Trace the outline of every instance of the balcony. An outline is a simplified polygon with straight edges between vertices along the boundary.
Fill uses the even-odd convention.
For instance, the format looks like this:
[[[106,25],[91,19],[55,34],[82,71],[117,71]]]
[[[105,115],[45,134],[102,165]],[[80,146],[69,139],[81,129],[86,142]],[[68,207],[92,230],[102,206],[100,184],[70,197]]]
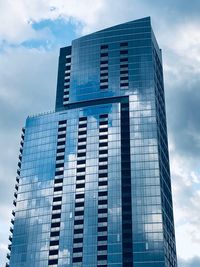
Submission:
[[[21,138],[24,142],[24,135],[21,135]]]

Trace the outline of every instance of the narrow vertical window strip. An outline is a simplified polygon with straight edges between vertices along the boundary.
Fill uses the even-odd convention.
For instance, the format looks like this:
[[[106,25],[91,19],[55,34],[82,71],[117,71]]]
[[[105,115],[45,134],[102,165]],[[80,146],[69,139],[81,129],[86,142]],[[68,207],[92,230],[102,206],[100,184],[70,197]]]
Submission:
[[[108,190],[108,184],[107,180],[108,176],[108,149],[107,144],[108,140],[108,136],[109,135],[105,134],[103,140],[101,135],[100,134],[102,125],[107,128],[108,128],[108,114],[101,114],[99,117],[99,151],[98,184],[99,189],[98,196],[98,216],[97,237],[97,266],[107,266],[107,261],[108,257],[107,252],[107,242],[108,230],[107,226],[108,208],[107,198]],[[106,144],[106,149],[102,152],[101,148],[102,144],[102,141],[105,142]],[[104,242],[104,245],[102,246],[102,242]],[[105,165],[102,165],[102,161],[103,163]]]
[[[69,94],[70,86],[71,70],[71,53],[69,54],[67,54],[65,60],[65,69],[64,82],[63,99],[63,105],[66,106],[69,102]]]
[[[120,58],[119,56],[120,62],[120,89],[128,89],[129,87],[129,78],[128,61],[128,42],[122,42],[124,43],[120,43],[120,52],[119,50]]]
[[[109,60],[108,45],[101,45],[100,50],[100,90],[103,90],[108,89],[109,79],[108,73],[109,67]]]
[[[49,246],[55,248],[57,249],[55,249],[49,250],[48,262],[48,266],[58,266],[59,241],[60,233],[60,221],[61,217],[62,199],[63,184],[64,170],[64,155],[62,158],[62,163],[57,163],[56,161],[55,168],[54,189],[53,193],[52,212],[51,225],[50,238],[50,242]],[[63,120],[58,122],[57,142],[56,157],[57,158],[61,156],[59,156],[60,150],[61,144],[65,148],[61,148],[63,151],[63,153],[65,153],[66,131],[67,120]],[[60,130],[61,128],[64,133],[61,137],[60,133]]]
[[[84,211],[85,191],[85,187],[86,161],[86,157],[87,135],[87,117],[80,117],[79,119],[78,128],[77,151],[77,158],[76,181],[75,198],[74,217],[74,222],[73,245],[73,250],[72,263],[74,267],[77,266],[82,265],[83,259],[83,244],[84,236],[83,238],[84,226]],[[83,139],[85,141],[84,146],[82,143]]]

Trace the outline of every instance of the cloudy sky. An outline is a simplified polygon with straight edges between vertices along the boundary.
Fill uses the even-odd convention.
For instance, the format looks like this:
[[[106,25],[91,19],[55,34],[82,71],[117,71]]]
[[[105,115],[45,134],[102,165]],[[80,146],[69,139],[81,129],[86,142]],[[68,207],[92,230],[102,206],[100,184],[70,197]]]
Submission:
[[[200,0],[151,0],[23,0],[0,0],[0,130],[0,186],[0,265],[4,267],[7,248],[18,154],[21,129],[27,115],[54,109],[54,103],[57,73],[58,56],[60,47],[70,44],[71,40],[85,34],[117,24],[146,16],[151,16],[154,30],[163,53],[166,98],[172,179],[176,229],[177,249],[179,261],[179,267],[200,267],[200,116],[200,14]]]

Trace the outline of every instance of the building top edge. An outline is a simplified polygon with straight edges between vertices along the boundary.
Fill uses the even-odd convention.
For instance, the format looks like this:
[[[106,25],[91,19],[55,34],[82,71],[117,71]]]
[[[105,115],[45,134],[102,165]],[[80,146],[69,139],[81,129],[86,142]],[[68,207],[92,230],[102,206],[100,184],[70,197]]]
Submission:
[[[40,112],[40,113],[28,115],[27,119],[33,118],[45,115],[47,115],[55,113],[55,110],[51,110],[53,111]]]
[[[121,23],[116,25],[99,30],[91,33],[89,33],[73,40],[72,39],[72,43],[70,46],[70,44],[61,48],[61,49],[70,48],[73,43],[74,42],[84,39],[96,34],[101,34],[101,33],[117,29],[123,26],[129,25],[133,24],[133,25],[138,23],[145,22],[149,22],[149,26],[151,26],[151,17],[149,16],[145,17],[139,19],[133,20],[126,22]]]

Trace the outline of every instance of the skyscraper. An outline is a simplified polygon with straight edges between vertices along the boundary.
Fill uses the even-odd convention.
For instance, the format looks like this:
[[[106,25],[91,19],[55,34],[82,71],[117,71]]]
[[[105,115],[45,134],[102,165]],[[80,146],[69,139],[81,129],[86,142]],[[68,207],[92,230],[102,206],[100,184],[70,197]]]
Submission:
[[[28,117],[25,126],[22,130],[21,146],[17,174],[13,215],[8,258],[10,267],[119,267],[160,267],[177,266],[168,149],[162,64],[161,51],[158,46],[152,30],[150,18],[148,17],[112,27],[74,40],[71,46],[61,48],[60,52],[55,112]]]

